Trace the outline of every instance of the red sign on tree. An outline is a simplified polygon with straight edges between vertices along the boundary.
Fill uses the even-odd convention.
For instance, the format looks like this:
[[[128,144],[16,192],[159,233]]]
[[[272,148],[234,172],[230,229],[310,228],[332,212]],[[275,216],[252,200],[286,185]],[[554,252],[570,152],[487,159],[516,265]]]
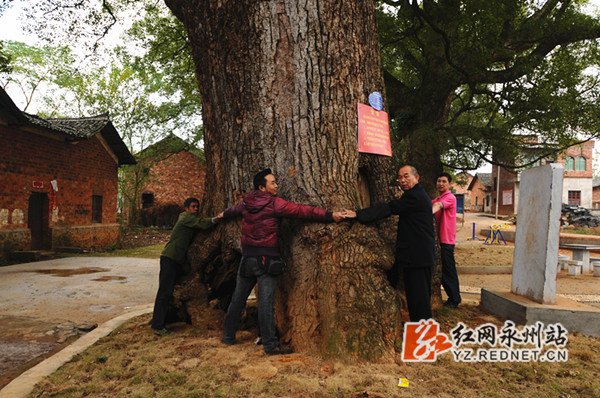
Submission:
[[[389,125],[388,114],[385,112],[376,110],[370,106],[358,103],[358,150],[362,153],[368,153],[388,156],[392,156]]]

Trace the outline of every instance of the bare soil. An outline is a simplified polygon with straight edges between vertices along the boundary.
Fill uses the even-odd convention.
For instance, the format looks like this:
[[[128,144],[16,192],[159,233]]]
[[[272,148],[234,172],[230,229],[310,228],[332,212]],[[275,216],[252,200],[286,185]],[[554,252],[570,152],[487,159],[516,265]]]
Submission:
[[[267,356],[254,342],[257,333],[254,328],[238,332],[238,344],[229,347],[220,342],[221,330],[213,324],[178,328],[170,336],[158,337],[149,330],[147,315],[131,321],[75,358],[37,386],[31,397],[114,397],[118,396],[151,397],[292,397],[296,398],[323,397],[467,397],[595,397],[600,389],[600,339],[587,337],[577,334],[569,335],[569,363],[525,362],[464,363],[455,361],[450,353],[441,354],[434,363],[406,363],[398,359],[385,363],[363,363],[349,358],[345,360],[324,358],[314,353],[298,353],[282,356]],[[436,311],[435,317],[446,334],[460,322],[472,328],[488,323],[501,326],[503,322],[476,305],[467,304],[455,310],[443,308]],[[400,378],[408,380],[408,387],[398,387]]]
[[[142,247],[158,245],[163,245],[167,243],[169,239],[171,231],[170,229],[142,228],[138,230],[129,232],[121,239],[120,248],[125,249],[139,248]]]
[[[253,343],[257,333],[253,327],[238,333],[240,344],[230,347],[220,344],[221,320],[212,320],[207,326],[181,327],[172,335],[162,338],[152,335],[145,316],[128,324],[80,355],[37,387],[32,396],[117,396],[262,397],[281,396],[304,397],[376,397],[433,396],[448,397],[460,395],[467,397],[493,396],[497,397],[546,395],[559,397],[594,396],[600,389],[600,340],[575,334],[569,340],[569,370],[565,370],[564,364],[528,363],[465,364],[456,362],[447,356],[440,357],[436,363],[408,363],[364,364],[350,360],[330,360],[311,353],[294,354],[284,357],[268,357]],[[470,240],[472,219],[468,215],[467,222],[458,231],[456,254],[458,267],[512,265],[513,245],[483,245],[483,240]],[[475,326],[490,322],[499,325],[503,322],[478,306],[479,293],[463,295],[466,303],[455,310],[444,308],[436,310],[435,317],[445,334],[459,322]],[[571,277],[563,273],[558,276],[557,290],[559,294],[600,294],[597,278],[586,276]],[[472,288],[509,289],[511,275],[460,274],[461,287]],[[121,243],[123,249],[165,244],[171,232],[147,229],[128,234]],[[13,340],[16,354],[37,348],[49,355],[64,346],[53,336],[40,336],[34,344],[23,345],[27,338]],[[5,374],[0,386],[43,358],[39,357]],[[477,219],[477,229],[497,221],[485,216]],[[410,388],[397,387],[399,377],[410,380]],[[23,336],[28,336],[26,319],[19,319]]]

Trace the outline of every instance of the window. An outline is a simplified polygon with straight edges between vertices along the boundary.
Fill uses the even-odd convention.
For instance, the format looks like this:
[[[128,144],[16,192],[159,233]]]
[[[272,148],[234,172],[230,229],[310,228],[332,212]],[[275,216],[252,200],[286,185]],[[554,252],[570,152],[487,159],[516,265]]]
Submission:
[[[478,199],[480,198],[476,197],[476,201],[475,205],[478,206]]]
[[[581,200],[581,191],[568,191],[568,204],[574,206],[580,206]]]
[[[574,158],[570,156],[565,159],[565,171],[573,171],[574,169]]]
[[[142,203],[142,208],[148,208],[153,206],[154,200],[154,194],[152,193],[143,193],[141,197]]]
[[[97,195],[93,195],[92,198],[92,222],[96,222],[101,223],[102,221],[102,196]]]
[[[579,171],[585,171],[586,169],[586,158],[582,156],[581,156],[577,158],[576,163],[576,170]]]
[[[531,168],[536,167],[541,165],[541,163],[540,159],[536,159],[536,157],[532,156],[528,158],[529,163],[530,162],[533,162],[526,168]]]

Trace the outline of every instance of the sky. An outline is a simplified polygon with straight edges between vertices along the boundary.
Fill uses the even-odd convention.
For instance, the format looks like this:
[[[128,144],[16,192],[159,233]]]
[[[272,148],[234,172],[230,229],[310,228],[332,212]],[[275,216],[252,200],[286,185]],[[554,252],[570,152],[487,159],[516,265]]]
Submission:
[[[24,33],[18,20],[18,17],[21,12],[21,6],[20,2],[14,2],[16,3],[5,12],[0,18],[0,26],[2,27],[0,30],[0,40],[11,40],[24,42],[31,45],[35,44],[36,38],[35,38]]]
[[[12,5],[0,18],[0,40],[10,40],[23,42],[30,45],[35,45],[37,41],[37,38],[24,32],[21,26],[22,6],[23,1],[15,0]],[[594,162],[596,169],[600,164],[600,142],[597,142],[595,150]],[[590,0],[590,9],[598,13],[600,9],[600,0]],[[491,172],[492,166],[488,164],[476,170],[476,172]],[[7,90],[8,93],[19,106],[18,100],[11,94],[10,90]],[[35,109],[29,108],[28,113],[35,113]]]

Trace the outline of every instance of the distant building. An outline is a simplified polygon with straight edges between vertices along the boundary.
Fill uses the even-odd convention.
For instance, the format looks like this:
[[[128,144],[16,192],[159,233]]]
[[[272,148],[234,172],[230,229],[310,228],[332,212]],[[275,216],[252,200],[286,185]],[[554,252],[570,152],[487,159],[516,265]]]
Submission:
[[[175,135],[170,135],[160,141],[148,147],[138,154],[139,164],[145,177],[138,191],[140,205],[138,223],[145,226],[151,226],[170,227],[174,225],[180,212],[183,211],[183,203],[187,197],[195,197],[202,203],[204,192],[204,185],[206,170],[202,151],[194,147]]]
[[[491,212],[491,202],[492,182],[491,173],[477,173],[472,179],[467,189],[470,193],[470,211],[479,212]]]
[[[86,248],[98,248],[118,242],[120,230],[117,220],[117,203],[118,169],[123,164],[135,164],[135,159],[126,147],[107,114],[82,118],[45,119],[20,111],[4,90],[0,88],[0,145],[4,150],[0,160],[0,183],[2,190],[0,197],[0,256],[4,257],[10,251],[49,249],[59,246],[76,246]]]
[[[593,177],[592,165],[593,157],[594,141],[589,141],[569,148],[553,159],[545,159],[532,165],[532,167],[551,163],[558,163],[564,165],[564,172],[562,202],[592,209]],[[498,209],[498,214],[508,215],[517,213],[520,178],[520,172],[511,171],[502,167],[492,166],[492,212],[496,212],[496,204]]]
[[[464,212],[470,210],[471,192],[467,189],[473,179],[473,177],[470,173],[466,172],[461,172],[455,176],[455,179],[453,180],[452,189],[453,193],[456,194],[463,195],[464,200],[463,205]]]
[[[595,177],[597,178],[593,178],[592,187],[593,187],[592,200],[592,208],[595,209],[600,209],[600,177]]]

